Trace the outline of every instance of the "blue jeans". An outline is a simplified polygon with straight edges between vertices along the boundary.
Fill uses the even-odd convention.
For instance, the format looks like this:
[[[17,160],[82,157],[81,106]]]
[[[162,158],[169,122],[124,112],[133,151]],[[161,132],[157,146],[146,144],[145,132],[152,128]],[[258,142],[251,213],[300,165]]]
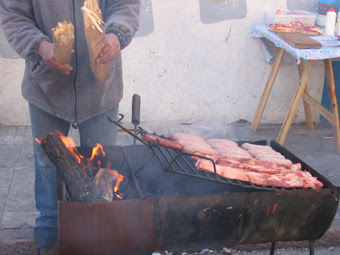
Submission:
[[[40,214],[36,220],[36,227],[58,227],[57,216],[57,172],[56,168],[42,148],[33,138],[37,138],[41,141],[48,133],[59,131],[66,136],[68,135],[70,128],[70,123],[54,116],[30,104],[29,106],[33,143],[35,170],[35,193],[36,207]],[[113,120],[118,120],[118,114],[119,105],[105,113],[83,122],[79,124],[80,146],[94,146],[98,143],[104,146],[113,146],[116,144],[117,130],[117,126],[106,119],[107,115],[111,116]]]

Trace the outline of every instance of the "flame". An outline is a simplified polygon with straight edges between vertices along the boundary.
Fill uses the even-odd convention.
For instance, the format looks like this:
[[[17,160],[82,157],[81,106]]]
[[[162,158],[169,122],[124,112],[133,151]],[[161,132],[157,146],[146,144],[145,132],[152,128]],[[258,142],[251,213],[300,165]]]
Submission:
[[[92,155],[90,159],[88,160],[92,161],[96,159],[95,158],[99,156],[103,156],[104,158],[105,154],[105,153],[101,144],[97,143],[96,147],[93,148]]]
[[[86,160],[84,160],[84,156],[81,155],[76,148],[76,145],[73,139],[65,136],[60,133],[58,133],[62,141],[67,148],[72,154],[80,165],[82,165],[83,168],[86,174],[87,173],[85,167],[87,166],[96,167],[100,168],[101,164],[101,161],[97,158],[104,157],[105,157],[105,153],[102,145],[98,143],[97,144],[94,148],[93,148],[91,157]],[[111,163],[107,163],[107,168],[111,174],[115,175],[117,179],[115,186],[113,189],[115,195],[120,199],[124,198],[121,195],[117,194],[120,184],[124,179],[123,175],[119,174],[115,171],[110,169],[111,167]],[[40,142],[37,138],[35,138],[37,142],[41,143]],[[88,165],[84,166],[84,164]]]
[[[120,199],[122,199],[122,195],[121,197],[117,192],[119,188],[120,184],[124,179],[124,176],[120,174],[117,173],[117,172],[110,169],[111,167],[111,163],[108,163],[107,166],[107,168],[111,174],[115,175],[117,179],[115,187],[114,186],[113,190],[116,196]]]
[[[124,180],[124,176],[120,174],[119,174],[116,172],[111,170],[109,171],[117,177],[117,182],[114,188],[113,187],[114,192],[117,192],[121,182]]]
[[[39,144],[41,144],[41,141],[37,138],[35,136],[34,140]]]
[[[59,133],[59,135],[61,139],[64,144],[76,159],[79,164],[83,161],[81,160],[85,158],[80,154],[79,153],[76,148],[76,145],[73,139],[69,137],[63,135]]]
[[[123,197],[116,193],[115,194],[119,199],[123,199]]]

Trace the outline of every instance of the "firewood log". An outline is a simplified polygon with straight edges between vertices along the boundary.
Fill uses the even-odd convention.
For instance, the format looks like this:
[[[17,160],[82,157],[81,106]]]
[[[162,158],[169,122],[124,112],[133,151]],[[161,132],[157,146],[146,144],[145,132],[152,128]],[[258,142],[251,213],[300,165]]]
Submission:
[[[104,198],[108,201],[113,201],[114,194],[113,192],[114,184],[117,180],[117,179],[116,175],[112,174],[109,169],[105,168],[101,168],[95,176],[93,181],[95,182],[96,186],[99,190]],[[115,170],[110,170],[113,171]]]
[[[85,34],[89,52],[90,57],[91,71],[95,74],[96,80],[99,85],[103,85],[105,81],[109,78],[111,72],[109,63],[103,64],[98,64],[95,62],[98,57],[100,52],[105,45],[106,41],[105,42],[104,24],[102,20],[102,13],[98,6],[97,0],[86,0],[82,9],[84,24]]]
[[[56,27],[52,29],[53,33],[54,53],[54,59],[59,62],[66,64],[70,63],[71,56],[71,52],[74,42],[74,27],[72,23],[70,22],[68,23],[64,20],[61,24],[60,21]]]
[[[45,137],[41,142],[41,145],[51,161],[56,166],[57,170],[61,176],[66,185],[67,190],[72,202],[89,203],[103,202],[107,201],[102,195],[98,189],[93,181],[87,176],[85,172],[75,158],[67,148],[62,141],[59,134],[52,132]]]

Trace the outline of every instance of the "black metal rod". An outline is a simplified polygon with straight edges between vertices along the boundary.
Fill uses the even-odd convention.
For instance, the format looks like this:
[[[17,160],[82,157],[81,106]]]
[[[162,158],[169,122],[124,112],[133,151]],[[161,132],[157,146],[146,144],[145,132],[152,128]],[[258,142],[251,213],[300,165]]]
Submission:
[[[117,121],[114,121],[110,116],[106,116],[106,117],[109,121],[113,123],[119,127],[133,137],[138,140],[146,146],[150,148],[150,146],[144,141],[136,135],[130,131],[122,125]]]
[[[130,168],[129,169],[131,172],[132,177],[134,181],[135,185],[141,199],[144,199],[145,197],[143,194],[143,193],[140,188],[139,184],[135,175]]]
[[[315,240],[309,240],[309,243],[310,255],[314,255],[315,251]]]
[[[270,253],[270,255],[274,255],[276,248],[276,242],[272,242]]]

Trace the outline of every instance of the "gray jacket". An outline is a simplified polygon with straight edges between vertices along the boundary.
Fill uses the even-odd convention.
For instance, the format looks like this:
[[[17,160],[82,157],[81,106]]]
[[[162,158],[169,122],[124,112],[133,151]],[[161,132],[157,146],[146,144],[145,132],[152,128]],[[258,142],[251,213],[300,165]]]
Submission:
[[[91,71],[88,50],[84,32],[83,18],[81,9],[85,0],[0,0],[0,8],[1,26],[8,41],[18,54],[25,59],[26,65],[22,85],[22,95],[28,102],[45,111],[69,122],[81,122],[100,114],[116,106],[122,98],[123,94],[122,64],[120,56],[111,61],[111,77],[101,86],[96,84],[94,75]],[[37,52],[37,48],[42,40],[53,42],[52,28],[56,27],[58,22],[72,21],[75,28],[75,39],[74,48],[75,52],[72,56],[70,65],[74,68],[70,75],[65,75],[46,67]],[[106,33],[115,33],[120,40],[122,50],[129,44],[138,28],[140,4],[140,0],[97,0],[102,12]]]

